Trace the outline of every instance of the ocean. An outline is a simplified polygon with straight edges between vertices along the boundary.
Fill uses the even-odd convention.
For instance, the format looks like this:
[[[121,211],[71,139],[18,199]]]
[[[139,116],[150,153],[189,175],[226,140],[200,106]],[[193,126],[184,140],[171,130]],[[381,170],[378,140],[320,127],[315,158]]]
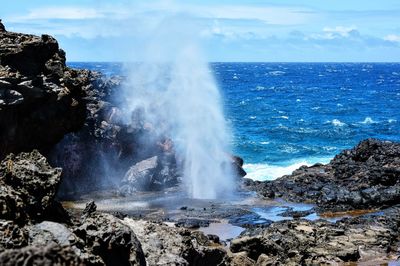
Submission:
[[[326,163],[342,150],[353,147],[362,139],[371,138],[400,141],[400,63],[210,63],[210,70],[214,75],[223,96],[225,114],[233,134],[232,145],[233,153],[245,159],[245,169],[248,173],[247,177],[257,180],[270,180],[289,173],[303,165],[310,165],[318,162]],[[107,75],[123,75],[123,68],[121,63],[101,63],[69,62],[69,67],[84,68],[100,71]]]

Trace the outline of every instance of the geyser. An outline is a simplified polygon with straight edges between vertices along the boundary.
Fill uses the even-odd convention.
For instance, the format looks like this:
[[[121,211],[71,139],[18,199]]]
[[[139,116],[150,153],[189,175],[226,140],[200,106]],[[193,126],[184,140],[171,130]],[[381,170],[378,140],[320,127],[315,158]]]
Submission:
[[[188,197],[211,199],[226,197],[232,194],[234,184],[229,147],[230,139],[230,134],[224,117],[221,96],[207,63],[203,59],[198,44],[190,34],[182,34],[184,22],[175,20],[171,23],[163,22],[162,27],[157,29],[152,42],[149,44],[142,63],[131,66],[127,89],[128,93],[126,110],[130,114],[139,110],[143,113],[144,121],[160,137],[168,137],[173,141],[177,159],[182,168],[183,184],[187,189]]]

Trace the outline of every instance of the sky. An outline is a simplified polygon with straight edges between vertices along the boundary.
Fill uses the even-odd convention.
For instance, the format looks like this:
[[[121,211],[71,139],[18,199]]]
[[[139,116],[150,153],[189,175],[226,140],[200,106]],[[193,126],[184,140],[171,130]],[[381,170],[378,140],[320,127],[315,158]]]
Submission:
[[[400,62],[400,0],[361,1],[357,0],[304,0],[254,1],[239,0],[233,1],[219,0],[168,0],[164,1],[92,0],[14,0],[0,0],[0,17],[8,30],[36,34],[49,34],[55,36],[66,53],[68,61],[143,61],[143,51],[153,42],[158,42],[173,50],[176,42],[185,41],[189,38],[201,46],[207,61],[288,62]],[[168,50],[158,51],[153,50],[154,54],[163,53],[163,57],[168,57]]]

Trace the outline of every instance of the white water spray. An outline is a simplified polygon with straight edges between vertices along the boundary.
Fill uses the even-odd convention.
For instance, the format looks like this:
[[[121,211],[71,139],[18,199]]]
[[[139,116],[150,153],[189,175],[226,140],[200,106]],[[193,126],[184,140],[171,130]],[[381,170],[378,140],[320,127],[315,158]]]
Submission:
[[[212,199],[230,196],[234,188],[233,173],[229,155],[230,134],[223,114],[221,98],[218,88],[206,62],[202,58],[197,43],[191,38],[182,37],[182,27],[180,26],[177,34],[180,38],[173,37],[177,31],[176,22],[172,28],[164,23],[162,29],[158,29],[158,35],[162,34],[163,38],[156,37],[154,41],[149,44],[149,58],[144,58],[143,63],[137,65],[130,72],[128,111],[141,110],[145,113],[145,119],[160,136],[168,136],[173,140],[178,158],[183,163],[183,180],[190,197]],[[164,60],[166,54],[170,60]],[[181,20],[178,25],[184,25]]]

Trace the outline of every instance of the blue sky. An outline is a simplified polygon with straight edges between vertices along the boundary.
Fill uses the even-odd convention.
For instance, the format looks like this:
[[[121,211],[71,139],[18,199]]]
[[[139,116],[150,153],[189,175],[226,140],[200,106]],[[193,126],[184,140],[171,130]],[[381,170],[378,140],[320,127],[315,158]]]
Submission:
[[[59,40],[61,46],[67,53],[68,61],[124,61],[129,60],[140,61],[143,57],[143,51],[156,32],[163,30],[163,38],[158,41],[167,45],[172,38],[177,42],[189,36],[201,45],[208,61],[270,61],[274,62],[291,61],[357,61],[400,62],[400,0],[367,1],[349,0],[311,0],[247,1],[243,0],[231,1],[194,0],[188,1],[145,1],[57,0],[26,0],[10,1],[2,0],[0,15],[8,30],[38,34],[45,33],[53,35]],[[170,23],[172,17],[176,23]]]

